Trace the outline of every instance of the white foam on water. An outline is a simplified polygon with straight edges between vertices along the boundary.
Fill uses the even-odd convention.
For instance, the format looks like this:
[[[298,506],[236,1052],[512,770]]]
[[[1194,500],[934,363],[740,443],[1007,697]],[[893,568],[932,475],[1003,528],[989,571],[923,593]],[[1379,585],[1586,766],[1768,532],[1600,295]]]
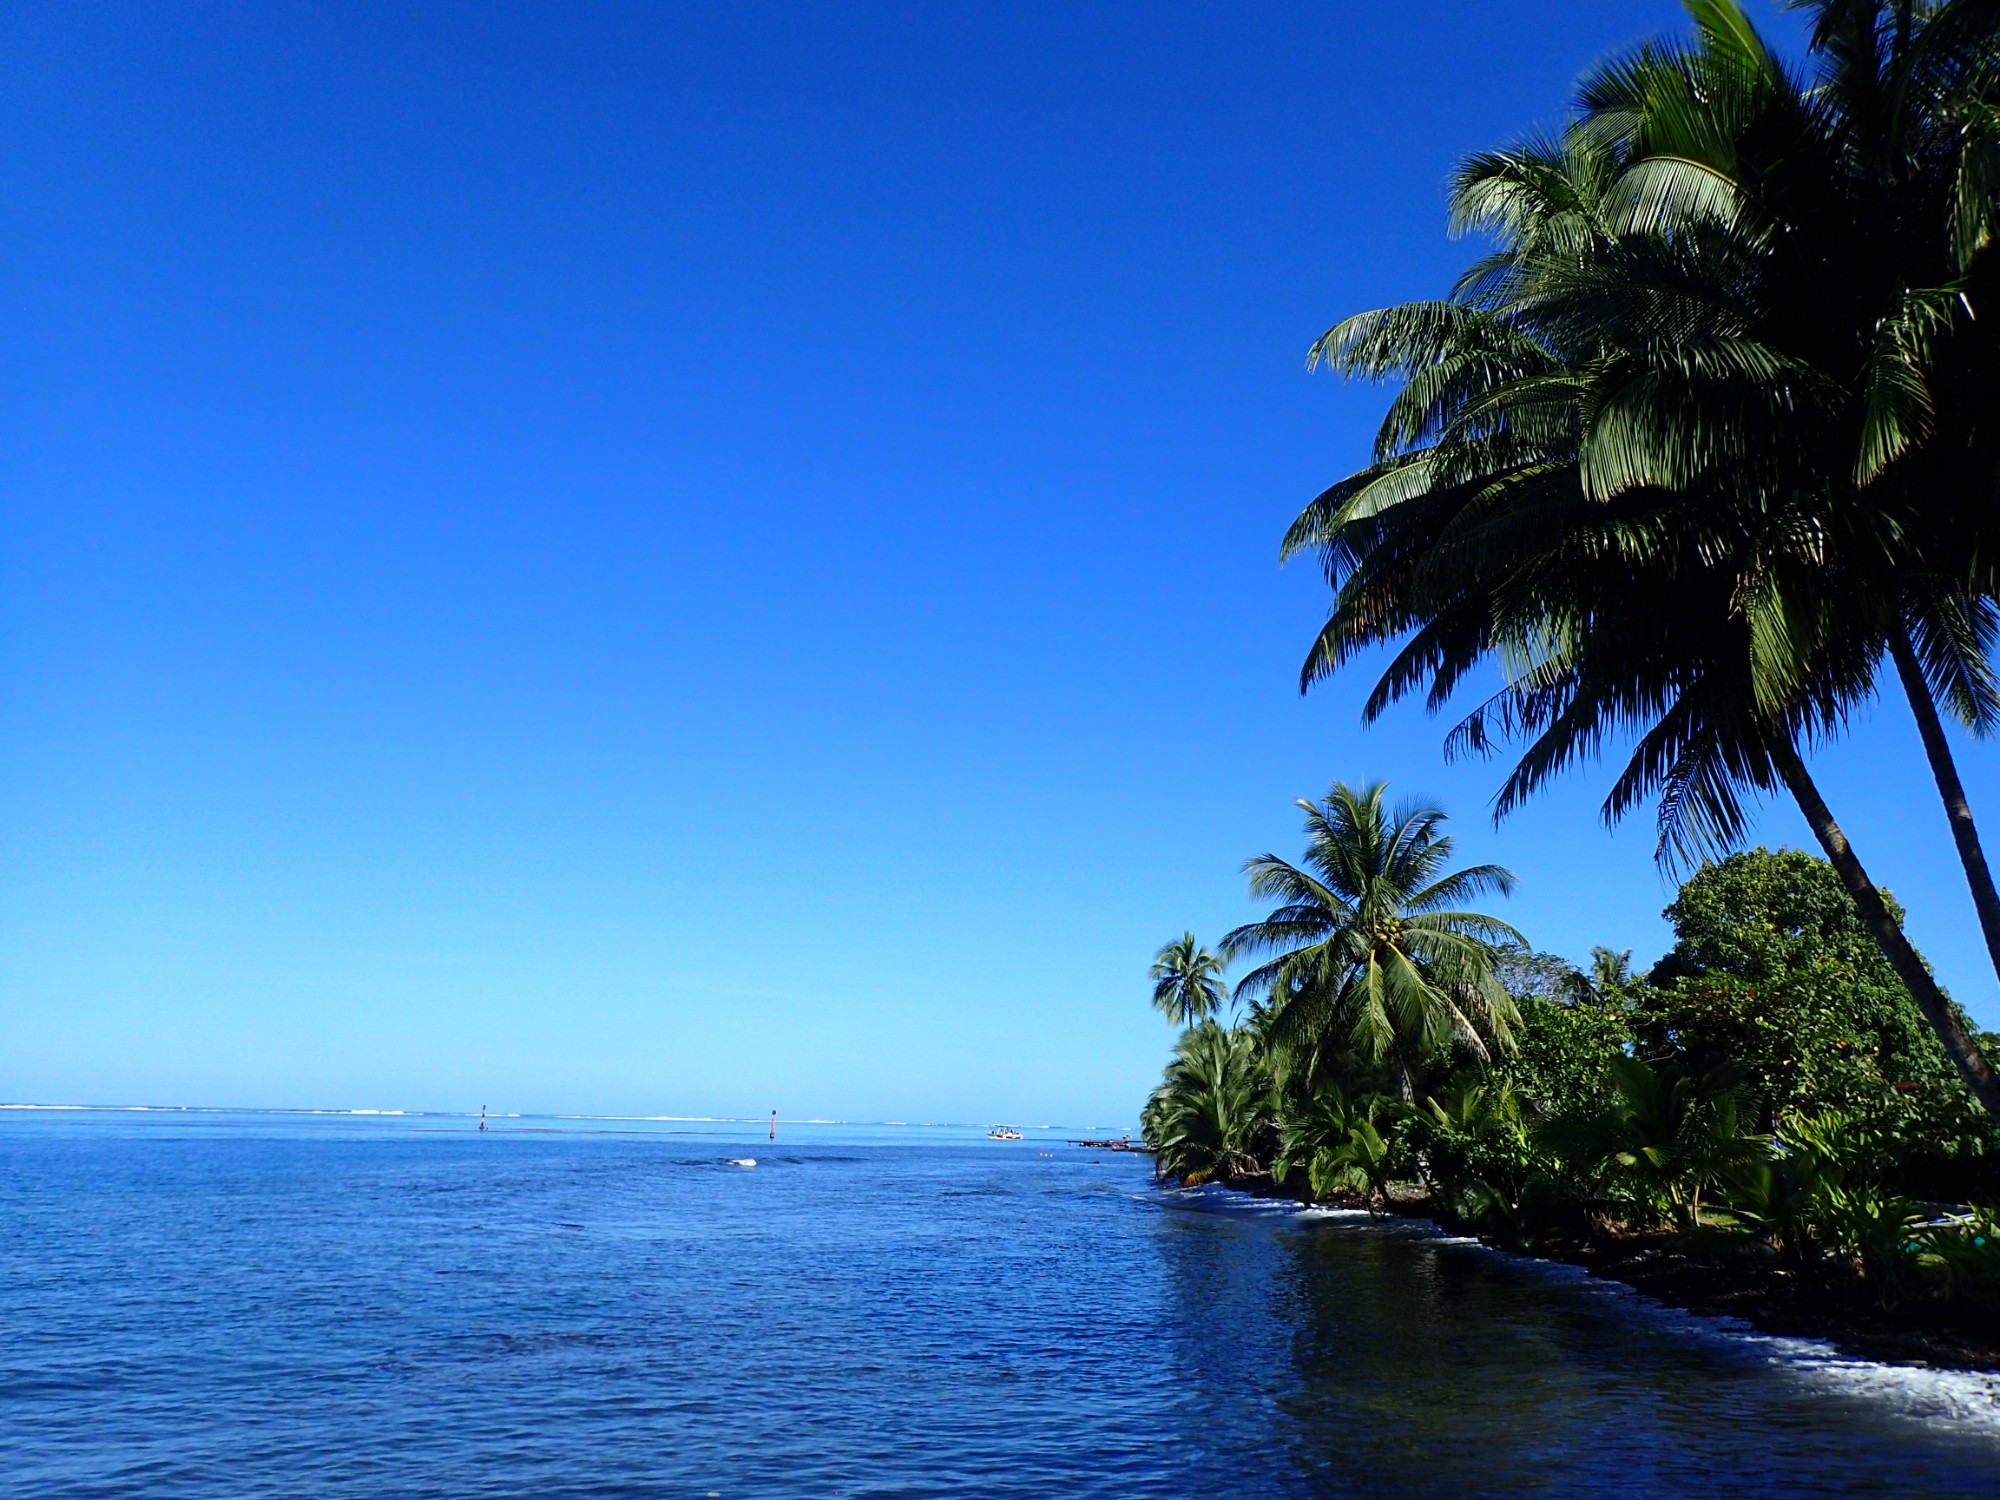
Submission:
[[[104,1105],[87,1105],[9,1102],[0,1104],[0,1110],[81,1112],[98,1113],[139,1112],[202,1113],[228,1113],[233,1111],[190,1106]]]
[[[1300,1206],[1294,1215],[1302,1220],[1321,1221],[1368,1221],[1378,1217],[1366,1209],[1325,1205]]]
[[[1934,1428],[1978,1436],[2000,1449],[2000,1376],[1992,1372],[1887,1365],[1851,1358],[1829,1347],[1814,1347],[1798,1341],[1803,1347],[1795,1353],[1780,1356],[1812,1386],[1855,1399],[1888,1405],[1902,1416]]]

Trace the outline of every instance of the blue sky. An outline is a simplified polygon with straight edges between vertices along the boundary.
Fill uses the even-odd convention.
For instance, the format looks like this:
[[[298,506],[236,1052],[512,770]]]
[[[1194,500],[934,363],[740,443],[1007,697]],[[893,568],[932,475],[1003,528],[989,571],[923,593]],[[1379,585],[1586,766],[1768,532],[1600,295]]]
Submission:
[[[1523,877],[1508,914],[1546,949],[1666,945],[1646,826],[1607,835],[1594,815],[1607,775],[1579,776],[1496,832],[1486,814],[1498,767],[1442,763],[1442,726],[1413,708],[1363,733],[1360,678],[1298,697],[1295,669],[1325,604],[1316,575],[1274,561],[1282,526],[1318,488],[1361,462],[1384,394],[1304,373],[1309,340],[1348,311],[1442,289],[1470,251],[1442,234],[1442,180],[1455,157],[1558,116],[1574,76],[1599,54],[1682,22],[1669,2],[1360,6],[116,5],[64,0],[2,14],[0,424],[0,1099],[42,1100],[1109,1122],[1132,1119],[1170,1038],[1144,1001],[1150,952],[1185,925],[1210,938],[1245,917],[1241,860],[1298,843],[1292,798],[1371,776],[1448,806],[1468,858],[1499,858]],[[1906,714],[1891,703],[1817,763],[1831,801],[1953,990],[1991,1025],[2000,1007]],[[1995,751],[1965,746],[1967,781],[1990,818]],[[1809,843],[1795,815],[1770,809],[1764,840]]]

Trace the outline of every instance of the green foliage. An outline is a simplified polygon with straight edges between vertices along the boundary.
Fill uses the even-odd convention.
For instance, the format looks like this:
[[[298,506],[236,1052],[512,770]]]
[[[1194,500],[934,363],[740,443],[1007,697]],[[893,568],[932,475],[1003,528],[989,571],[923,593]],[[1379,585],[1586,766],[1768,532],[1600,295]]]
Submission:
[[[1358,1059],[1355,1091],[1328,1079],[1309,1092],[1278,1089],[1255,1029],[1203,1022],[1188,1030],[1142,1118],[1162,1170],[1192,1182],[1270,1176],[1311,1198],[1354,1197],[1385,1213],[1397,1183],[1414,1178],[1428,1188],[1430,1211],[1522,1249],[1593,1231],[1592,1223],[1759,1240],[1803,1272],[1854,1279],[1886,1307],[1927,1288],[1977,1307],[2000,1311],[2000,1228],[1989,1209],[1940,1216],[1911,1197],[1911,1162],[1930,1160],[1928,1145],[1909,1136],[1908,1095],[1875,1079],[1871,1109],[1834,1108],[1808,1090],[1794,1094],[1772,1133],[1756,1125],[1764,1110],[1746,1065],[1718,1056],[1723,1036],[1742,1044],[1765,1036],[1758,992],[1837,965],[1849,1009],[1882,1000],[1858,999],[1878,961],[1842,904],[1826,900],[1818,861],[1757,853],[1695,878],[1673,908],[1680,939],[1658,989],[1632,980],[1616,953],[1587,978],[1560,960],[1522,950],[1505,954],[1497,969],[1518,997],[1517,1050],[1487,1066],[1472,1059],[1409,1103],[1382,1092],[1391,1080]],[[1715,1012],[1668,1027],[1662,1018],[1685,1010],[1689,985],[1708,985]],[[1633,1027],[1655,1055],[1633,1055]],[[1928,1033],[1910,1026],[1913,1047],[1929,1043]],[[1812,1080],[1844,1076],[1813,1068]]]
[[[1627,1001],[1640,983],[1632,971],[1630,949],[1616,950],[1600,945],[1591,950],[1592,964],[1587,975],[1583,976],[1585,996],[1602,1004],[1619,1004]]]
[[[1410,1166],[1398,1127],[1406,1111],[1396,1101],[1377,1094],[1355,1099],[1338,1083],[1325,1083],[1306,1097],[1294,1096],[1281,1102],[1281,1135],[1274,1176],[1291,1187],[1303,1186],[1311,1198],[1350,1194],[1362,1198],[1373,1212],[1387,1208],[1391,1183]]]
[[[1155,1151],[1157,1169],[1192,1183],[1260,1175],[1275,1143],[1276,1109],[1270,1072],[1251,1034],[1242,1028],[1226,1028],[1209,1018],[1183,1033],[1162,1080],[1141,1113],[1142,1138]]]
[[[1896,987],[1897,981],[1837,875],[1825,861],[1800,851],[1758,848],[1703,867],[1683,884],[1664,914],[1674,926],[1676,945],[1650,975],[1655,985],[1686,975],[1722,971],[1758,982],[1825,960],[1834,961],[1879,987]]]
[[[1316,1197],[1350,1192],[1362,1196],[1372,1210],[1386,1211],[1396,1168],[1396,1150],[1371,1119],[1364,1117],[1355,1121],[1345,1138],[1316,1151],[1309,1166],[1309,1181]]]
[[[1629,1015],[1621,1005],[1591,998],[1545,998],[1525,993],[1518,1001],[1521,1015],[1516,1053],[1498,1062],[1494,1071],[1540,1118],[1599,1115],[1612,1105],[1615,1091],[1610,1073],[1613,1062],[1625,1056],[1631,1037]]]
[[[1240,1028],[1203,1020],[1186,1032],[1142,1119],[1162,1171],[1192,1182],[1270,1177],[1307,1197],[1357,1197],[1378,1213],[1420,1186],[1430,1212],[1522,1249],[1604,1233],[1670,1230],[1688,1243],[1756,1242],[1800,1273],[1864,1286],[1885,1308],[1914,1293],[1934,1293],[2000,1312],[2000,1238],[1991,1209],[1945,1212],[1925,1199],[1990,1199],[1988,1118],[1975,1106],[1828,865],[1805,854],[1756,850],[1705,867],[1685,883],[1668,909],[1676,945],[1645,979],[1634,977],[1627,952],[1596,948],[1587,972],[1524,944],[1488,949],[1489,972],[1511,1001],[1510,1050],[1435,1047],[1406,1069],[1335,1029],[1320,1037],[1312,1069],[1274,1067],[1289,1057],[1272,1024],[1281,1002],[1267,1002]],[[1299,902],[1266,920],[1300,940],[1266,967],[1278,975],[1302,953],[1347,951],[1328,913],[1378,922],[1385,905],[1337,907],[1331,878],[1316,884],[1326,903]],[[1336,845],[1325,839],[1308,856],[1316,872],[1334,864]]]
[[[1822,1213],[1830,1240],[1853,1253],[1863,1277],[1884,1307],[1894,1304],[1918,1269],[1916,1257],[1921,1245],[1915,1236],[1924,1216],[1918,1203],[1897,1195],[1858,1190],[1827,1193]]]
[[[1603,1126],[1618,1101],[1612,1065],[1627,1056],[1631,1037],[1624,991],[1631,983],[1626,955],[1598,948],[1588,977],[1564,960],[1543,954],[1510,957],[1503,969],[1521,1011],[1516,1051],[1489,1070],[1496,1084],[1515,1100],[1526,1133],[1518,1152],[1485,1155],[1462,1196],[1468,1217],[1512,1244],[1530,1245],[1545,1231],[1577,1227],[1590,1205],[1602,1203],[1606,1160],[1611,1149]]]
[[[1322,1152],[1346,1142],[1358,1123],[1371,1116],[1374,1100],[1359,1105],[1342,1084],[1328,1081],[1307,1096],[1286,1098],[1280,1101],[1280,1141],[1273,1167],[1274,1179],[1292,1185]]]
[[[1754,1231],[1795,1262],[1805,1264],[1847,1248],[1838,1231],[1843,1220],[1853,1218],[1842,1206],[1869,1194],[1881,1152],[1873,1132],[1838,1110],[1793,1117],[1776,1139],[1774,1152],[1766,1160],[1746,1165],[1734,1174],[1722,1198],[1728,1211],[1739,1224]]]
[[[1745,1128],[1741,1068],[1728,1064],[1703,1074],[1664,1075],[1638,1057],[1621,1057],[1610,1068],[1617,1099],[1601,1123],[1609,1156],[1622,1170],[1615,1178],[1615,1196],[1642,1221],[1662,1217],[1683,1232],[1700,1226],[1702,1193],[1723,1183],[1733,1173],[1767,1156],[1766,1139]]]
[[[1539,1161],[1521,1098],[1507,1085],[1467,1071],[1407,1113],[1404,1137],[1447,1212],[1461,1211],[1471,1194],[1498,1194],[1510,1201],[1518,1198]]]
[[[1760,1235],[1797,1264],[1813,1264],[1830,1258],[1852,1262],[1885,1306],[1895,1299],[1914,1270],[1920,1207],[1891,1188],[1898,1170],[1898,1143],[1875,1125],[1840,1111],[1829,1110],[1789,1118],[1778,1133],[1773,1154],[1733,1173],[1722,1197],[1728,1214],[1739,1225]]]
[[[1517,1004],[1533,999],[1568,1003],[1579,997],[1586,983],[1583,976],[1571,962],[1557,955],[1536,951],[1524,945],[1496,950],[1493,960],[1495,975]]]
[[[1858,915],[1840,879],[1825,862],[1800,852],[1758,849],[1706,866],[1685,883],[1666,913],[1676,930],[1676,946],[1651,972],[1652,985],[1634,995],[1632,1033],[1642,1054],[1699,1072],[1729,1061],[1744,1068],[1749,1091],[1764,1103],[1767,1123],[1801,1112],[1841,1111],[1896,1142],[1904,1179],[1918,1191],[1968,1192],[1984,1169],[1992,1124],[1973,1103],[1949,1058]]]

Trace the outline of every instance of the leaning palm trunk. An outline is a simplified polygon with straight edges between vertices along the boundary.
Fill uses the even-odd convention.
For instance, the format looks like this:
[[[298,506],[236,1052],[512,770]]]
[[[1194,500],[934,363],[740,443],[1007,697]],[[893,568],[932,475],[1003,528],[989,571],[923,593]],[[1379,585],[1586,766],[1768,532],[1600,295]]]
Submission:
[[[1941,719],[1906,630],[1898,624],[1888,632],[1890,651],[1909,702],[1944,806],[1996,975],[2000,975],[2000,899],[1980,843],[1974,820],[1943,730]]]
[[[1956,1009],[1950,1003],[1891,913],[1879,889],[1869,878],[1787,736],[1772,735],[1771,758],[1890,963],[1941,1042],[1971,1092],[1995,1119],[2000,1119],[2000,1080],[1977,1046]]]

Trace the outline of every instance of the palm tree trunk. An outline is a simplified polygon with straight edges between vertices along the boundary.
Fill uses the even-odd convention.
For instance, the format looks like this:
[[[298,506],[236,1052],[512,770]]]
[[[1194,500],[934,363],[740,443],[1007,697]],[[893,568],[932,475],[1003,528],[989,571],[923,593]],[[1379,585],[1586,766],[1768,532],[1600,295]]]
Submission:
[[[1771,754],[1774,763],[1895,972],[1938,1037],[1972,1093],[1995,1119],[2000,1119],[2000,1080],[1980,1051],[1956,1009],[1949,1002],[1890,912],[1879,889],[1871,881],[1821,796],[1788,737],[1781,734],[1772,736]]]
[[[1984,855],[1973,818],[1932,697],[1905,629],[1899,626],[1889,632],[1890,651],[1914,715],[1933,775],[1939,790],[1996,975],[2000,975],[2000,899]]]
[[[1409,1104],[1414,1102],[1414,1093],[1410,1073],[1405,1061],[1401,1047],[1397,1046],[1393,1051],[1394,1074],[1400,1102]]]

